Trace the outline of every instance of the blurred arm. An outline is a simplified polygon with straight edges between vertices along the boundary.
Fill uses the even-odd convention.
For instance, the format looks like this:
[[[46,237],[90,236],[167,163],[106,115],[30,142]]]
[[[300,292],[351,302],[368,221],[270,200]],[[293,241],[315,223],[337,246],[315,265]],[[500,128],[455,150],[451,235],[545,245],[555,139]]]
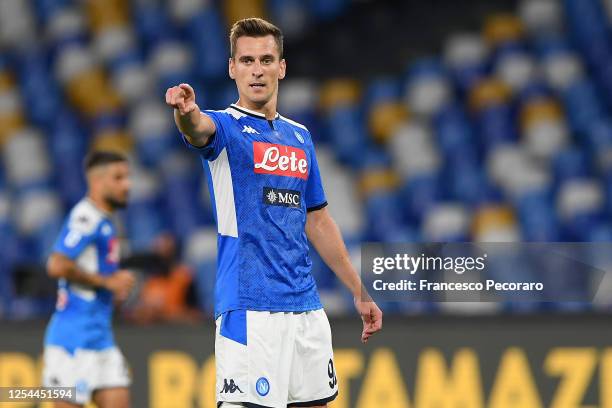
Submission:
[[[90,286],[94,288],[103,288],[112,292],[115,296],[115,300],[122,301],[126,299],[134,285],[135,279],[132,273],[126,270],[119,270],[107,276],[96,274],[90,274],[80,269],[73,260],[59,253],[52,253],[47,263],[47,272],[50,277],[57,279],[62,278],[74,283]]]
[[[58,253],[52,253],[49,258],[47,264],[47,272],[49,277],[56,279],[66,279],[72,282],[90,286],[100,288],[105,286],[105,280],[103,276],[96,274],[90,274],[80,269],[74,261],[63,255]]]

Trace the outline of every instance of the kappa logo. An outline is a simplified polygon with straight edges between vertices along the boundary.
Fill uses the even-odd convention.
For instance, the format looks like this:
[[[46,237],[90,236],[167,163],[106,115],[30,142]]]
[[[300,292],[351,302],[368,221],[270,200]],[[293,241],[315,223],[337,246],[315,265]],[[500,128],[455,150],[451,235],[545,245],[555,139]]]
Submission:
[[[258,134],[260,133],[251,127],[245,124],[241,132],[244,133],[254,134]]]
[[[288,207],[301,208],[301,195],[300,191],[281,189],[277,189],[268,187],[264,187],[263,192],[263,200],[265,204]]]
[[[241,393],[243,393],[243,392],[235,383],[233,379],[229,379],[229,384],[227,379],[224,379],[224,383],[223,388],[220,393],[229,393],[231,394],[237,391]]]

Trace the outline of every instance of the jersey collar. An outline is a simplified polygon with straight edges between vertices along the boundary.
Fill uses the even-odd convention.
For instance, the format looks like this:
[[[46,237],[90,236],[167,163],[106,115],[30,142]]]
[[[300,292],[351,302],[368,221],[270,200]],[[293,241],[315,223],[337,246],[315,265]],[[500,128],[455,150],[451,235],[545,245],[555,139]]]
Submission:
[[[235,104],[231,104],[230,107],[244,114],[245,114],[262,119],[266,120],[265,114],[251,110]],[[280,116],[278,112],[275,115],[274,120],[278,119]]]
[[[96,211],[103,216],[109,218],[113,215],[97,206],[94,202],[89,196],[85,196],[85,201]]]

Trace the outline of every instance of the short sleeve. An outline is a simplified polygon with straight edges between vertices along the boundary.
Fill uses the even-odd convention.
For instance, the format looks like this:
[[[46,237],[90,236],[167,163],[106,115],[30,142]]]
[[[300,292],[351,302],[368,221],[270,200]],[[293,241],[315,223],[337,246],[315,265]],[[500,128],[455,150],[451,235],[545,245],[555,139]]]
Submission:
[[[189,148],[196,151],[201,154],[204,159],[212,161],[216,159],[226,145],[227,138],[226,135],[226,124],[225,124],[228,115],[222,112],[207,110],[201,113],[210,117],[215,124],[216,131],[211,137],[207,145],[200,147],[195,146],[188,142],[184,135],[181,135],[184,142]]]
[[[305,203],[308,212],[318,210],[326,206],[327,204],[326,198],[322,183],[314,146],[311,145],[310,153],[311,159],[309,175],[308,177],[305,195]]]
[[[83,215],[69,219],[66,223],[63,228],[53,247],[53,252],[60,253],[71,259],[76,259],[86,247],[95,242],[97,235],[97,226],[90,224],[93,222]]]

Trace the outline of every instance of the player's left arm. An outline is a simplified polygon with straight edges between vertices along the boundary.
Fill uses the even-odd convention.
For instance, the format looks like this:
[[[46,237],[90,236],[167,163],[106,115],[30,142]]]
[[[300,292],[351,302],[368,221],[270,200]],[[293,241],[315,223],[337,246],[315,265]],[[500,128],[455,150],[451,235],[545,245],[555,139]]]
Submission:
[[[359,276],[350,261],[349,255],[338,227],[326,207],[317,210],[308,212],[306,226],[306,235],[324,261],[350,291],[353,295],[356,308],[362,318],[364,326],[361,338],[365,344],[370,336],[382,329],[382,312],[363,287]]]

